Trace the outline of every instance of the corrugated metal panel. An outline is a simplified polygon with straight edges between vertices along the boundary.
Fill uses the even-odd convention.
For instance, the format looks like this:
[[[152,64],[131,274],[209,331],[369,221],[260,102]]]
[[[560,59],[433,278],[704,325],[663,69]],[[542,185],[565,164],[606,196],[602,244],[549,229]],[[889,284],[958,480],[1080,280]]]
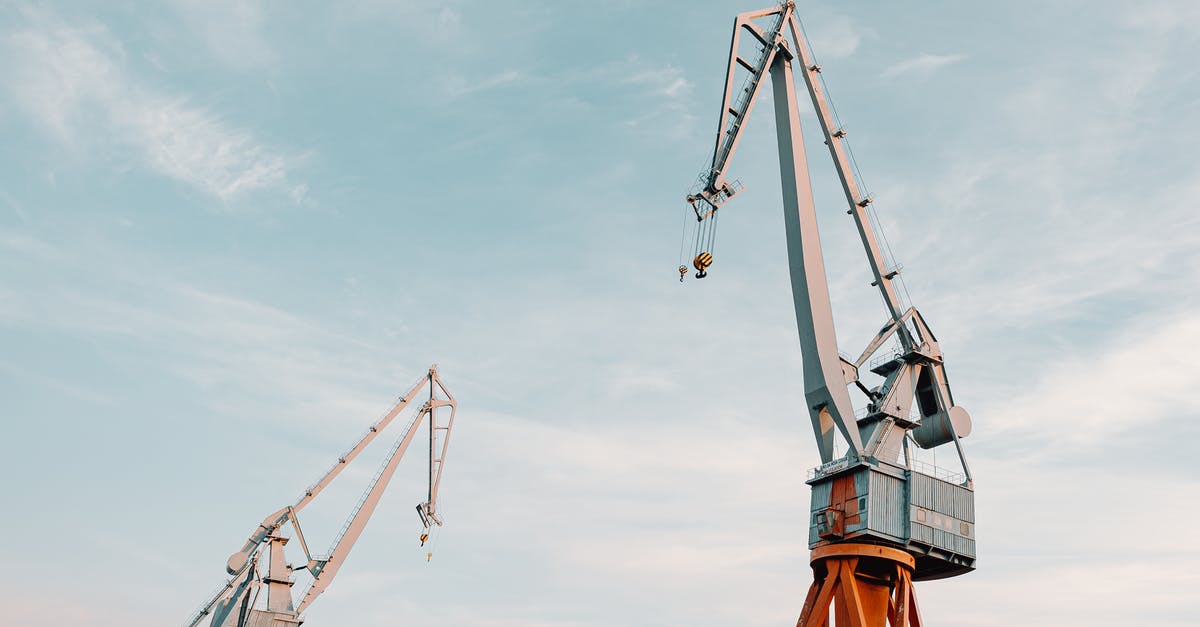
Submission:
[[[961,555],[975,557],[975,540],[950,531],[913,520],[910,523],[910,537],[912,541],[923,543],[951,551]],[[957,523],[952,526],[956,529],[958,528]]]
[[[975,554],[975,542],[971,539],[960,536],[955,536],[956,544],[956,553],[974,556]]]
[[[939,512],[967,522],[974,523],[974,504],[973,491],[961,486],[953,484],[919,473],[913,472],[910,480],[912,504],[927,509]]]
[[[933,544],[933,529],[923,524],[912,522],[910,526],[911,539],[927,544]]]
[[[865,506],[865,498],[869,494],[871,470],[867,468],[861,468],[853,474],[854,484],[854,498]],[[859,516],[856,522],[847,521],[846,528],[847,534],[869,530],[869,521],[867,516],[863,512],[859,511]],[[857,503],[853,505],[861,510]],[[847,511],[850,512],[849,505]]]
[[[918,473],[909,473],[906,478],[896,477],[878,469],[859,467],[841,475],[823,480],[812,486],[810,514],[808,522],[810,548],[822,543],[811,515],[829,508],[832,494],[837,494],[837,509],[844,507],[847,514],[844,528],[847,539],[916,542],[965,556],[975,556],[973,492],[967,488]]]
[[[870,483],[868,509],[869,527],[873,530],[891,535],[901,539],[906,537],[906,527],[909,514],[904,481],[883,473],[871,472],[869,479]]]
[[[818,483],[812,486],[811,495],[811,501],[810,512],[816,512],[828,507],[832,486],[832,482]]]
[[[875,474],[868,468],[862,468],[855,473],[855,488],[856,496],[860,497],[867,496],[871,486],[870,475]]]
[[[813,485],[811,491],[811,497],[810,514],[808,522],[809,532],[809,543],[810,549],[820,541],[816,525],[813,519],[815,513],[828,507],[832,484],[831,482],[824,482]]]

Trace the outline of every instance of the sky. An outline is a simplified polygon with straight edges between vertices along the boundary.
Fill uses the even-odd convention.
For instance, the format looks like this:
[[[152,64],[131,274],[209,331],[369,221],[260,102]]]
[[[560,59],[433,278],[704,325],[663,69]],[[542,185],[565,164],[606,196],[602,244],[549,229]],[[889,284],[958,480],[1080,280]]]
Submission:
[[[730,171],[747,189],[725,212],[708,280],[676,281],[684,195],[711,155],[733,16],[770,2],[370,0],[351,2],[0,2],[0,453],[4,458],[0,624],[34,627],[181,624],[224,579],[224,562],[265,515],[292,501],[433,362],[460,403],[442,487],[444,525],[427,563],[412,505],[423,499],[421,455],[409,455],[332,587],[307,611],[308,625],[574,626],[792,625],[809,584],[805,471],[819,463],[803,403],[799,346],[791,306],[770,98],[756,107]],[[1191,399],[1197,386],[1200,167],[1193,154],[1200,137],[1200,6],[1187,0],[1014,2],[802,2],[799,11],[912,299],[940,339],[957,401],[971,410],[975,429],[963,443],[975,477],[979,569],[963,577],[916,584],[929,625],[1192,625],[1200,559],[1200,413]],[[885,319],[811,112],[802,113],[840,344],[855,355]],[[301,519],[310,545],[326,547],[382,457],[367,453]]]

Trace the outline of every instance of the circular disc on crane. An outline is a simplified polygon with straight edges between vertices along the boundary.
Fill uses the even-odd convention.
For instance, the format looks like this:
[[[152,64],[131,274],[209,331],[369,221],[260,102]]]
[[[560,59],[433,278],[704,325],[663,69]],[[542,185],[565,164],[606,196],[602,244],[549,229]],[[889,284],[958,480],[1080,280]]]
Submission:
[[[956,435],[961,438],[970,435],[972,428],[972,422],[969,413],[961,406],[952,406],[949,412],[950,421]]]
[[[972,425],[968,412],[960,406],[954,406],[946,413],[940,413],[922,418],[921,423],[910,432],[919,446],[928,449],[954,441],[955,436],[961,438],[970,434]]]

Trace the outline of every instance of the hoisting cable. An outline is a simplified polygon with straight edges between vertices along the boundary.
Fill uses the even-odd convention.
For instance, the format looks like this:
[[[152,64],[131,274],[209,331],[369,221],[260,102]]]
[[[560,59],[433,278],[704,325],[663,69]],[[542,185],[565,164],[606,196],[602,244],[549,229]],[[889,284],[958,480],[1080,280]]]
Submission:
[[[717,228],[717,219],[719,214],[718,210],[714,210],[711,216],[712,222],[707,250],[710,255],[715,251],[715,236]]]
[[[683,222],[681,229],[681,240],[677,262],[679,263],[679,282],[682,283],[687,273],[687,268],[685,254],[688,231],[689,206],[686,203],[682,210]]]
[[[431,525],[423,528],[420,536],[421,542],[420,546],[426,549],[425,558],[427,563],[430,562],[437,546],[442,530],[442,525],[436,525],[436,530],[434,529],[435,525]],[[444,501],[439,497],[438,509],[440,516],[444,518]]]
[[[695,256],[693,260],[693,266],[697,271],[696,278],[703,278],[707,276],[706,270],[712,263],[711,246],[715,236],[715,222],[717,210],[714,206],[710,211],[706,213],[698,228]]]
[[[900,267],[884,230],[873,203],[866,207],[866,213],[869,221],[882,242],[885,255],[884,262],[890,270]],[[842,145],[847,155],[861,194],[865,198],[873,198],[849,140],[843,136]],[[818,73],[818,77],[825,95],[825,99],[830,108],[834,122],[839,130],[844,130],[845,128],[823,73]],[[813,49],[802,20],[795,15],[796,22],[800,25],[800,31],[805,43],[813,57],[813,62],[817,63]],[[911,306],[911,299],[902,275],[896,275],[892,280],[899,283],[900,288],[904,294],[904,306]]]

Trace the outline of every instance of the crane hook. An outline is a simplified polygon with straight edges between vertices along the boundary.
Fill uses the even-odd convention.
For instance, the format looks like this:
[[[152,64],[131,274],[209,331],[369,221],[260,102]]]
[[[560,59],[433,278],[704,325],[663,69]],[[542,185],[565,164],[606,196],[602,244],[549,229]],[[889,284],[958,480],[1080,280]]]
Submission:
[[[697,269],[696,278],[705,278],[707,275],[706,271],[707,267],[711,266],[713,262],[713,256],[708,252],[701,252],[694,258],[693,265]]]
[[[679,281],[682,283],[687,274],[688,270],[686,266],[680,265],[678,269],[680,276]]]

